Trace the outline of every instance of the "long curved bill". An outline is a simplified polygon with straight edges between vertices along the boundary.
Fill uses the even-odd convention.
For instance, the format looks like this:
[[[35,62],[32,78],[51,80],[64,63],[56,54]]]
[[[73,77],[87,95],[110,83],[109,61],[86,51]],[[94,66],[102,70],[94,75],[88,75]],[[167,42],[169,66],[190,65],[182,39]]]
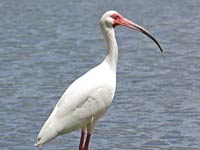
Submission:
[[[154,41],[159,48],[162,53],[163,51],[163,50],[159,43],[158,42],[149,31],[140,26],[133,22],[125,18],[124,18],[120,20],[120,25],[128,27],[135,30],[143,33]]]

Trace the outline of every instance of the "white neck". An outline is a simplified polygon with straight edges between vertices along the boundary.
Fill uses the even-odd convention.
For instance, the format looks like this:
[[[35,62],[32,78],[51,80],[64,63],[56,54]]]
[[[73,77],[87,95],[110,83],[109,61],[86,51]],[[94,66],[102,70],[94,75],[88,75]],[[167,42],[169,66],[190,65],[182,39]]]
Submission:
[[[107,49],[107,53],[106,57],[104,61],[106,61],[110,67],[111,67],[114,72],[116,72],[118,57],[118,49],[117,42],[115,36],[115,32],[113,28],[112,27],[110,28],[105,28],[105,26],[102,27],[101,25],[102,34],[103,33],[106,44]]]

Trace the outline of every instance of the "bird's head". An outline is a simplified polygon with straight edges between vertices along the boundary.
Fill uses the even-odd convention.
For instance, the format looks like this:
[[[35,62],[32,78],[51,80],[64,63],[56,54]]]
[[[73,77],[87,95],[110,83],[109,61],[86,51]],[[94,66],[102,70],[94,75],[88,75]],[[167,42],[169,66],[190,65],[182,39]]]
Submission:
[[[115,11],[111,10],[112,11],[106,11],[108,12],[104,13],[100,20],[101,27],[109,29],[114,28],[118,26],[125,26],[135,30],[141,32],[150,38],[154,41],[161,51],[162,53],[163,51],[163,50],[158,42],[149,31],[140,26],[133,22],[123,17],[122,15]]]

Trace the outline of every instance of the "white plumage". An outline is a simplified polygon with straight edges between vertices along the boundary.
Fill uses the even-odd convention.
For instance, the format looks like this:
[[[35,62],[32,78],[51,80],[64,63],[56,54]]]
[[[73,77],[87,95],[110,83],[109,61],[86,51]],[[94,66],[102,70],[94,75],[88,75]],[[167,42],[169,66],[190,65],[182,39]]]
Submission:
[[[105,41],[107,48],[107,54],[103,62],[99,65],[92,69],[82,76],[73,82],[64,93],[56,105],[53,111],[48,119],[43,126],[37,138],[35,146],[39,146],[43,144],[48,142],[58,136],[82,128],[81,143],[80,141],[79,150],[87,150],[88,148],[91,133],[92,133],[99,118],[106,112],[110,105],[114,96],[116,85],[116,71],[118,56],[118,50],[117,43],[115,38],[115,34],[114,27],[121,25],[129,27],[138,31],[142,32],[154,40],[161,50],[162,51],[160,46],[157,41],[152,37],[148,31],[134,23],[122,17],[118,12],[114,11],[108,11],[102,16],[100,20],[100,24],[101,30],[104,36]],[[84,140],[84,132],[86,128],[88,133],[85,145],[83,144]]]
[[[114,71],[110,70],[108,65],[105,60],[103,63],[96,67],[91,70],[78,79],[74,82],[72,84],[65,92],[55,107],[52,113],[46,123],[45,123],[38,136],[38,138],[41,138],[37,145],[45,143],[59,135],[73,131],[83,127],[84,126],[91,124],[91,132],[98,118],[102,116],[103,114],[108,108],[112,101],[114,95],[115,89],[115,83],[116,83],[115,79],[116,77]]]

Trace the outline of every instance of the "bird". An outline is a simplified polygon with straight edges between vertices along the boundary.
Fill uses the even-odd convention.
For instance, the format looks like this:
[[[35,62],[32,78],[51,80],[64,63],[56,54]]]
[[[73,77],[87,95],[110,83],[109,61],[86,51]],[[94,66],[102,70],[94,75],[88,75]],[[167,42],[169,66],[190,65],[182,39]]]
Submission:
[[[116,73],[118,57],[118,46],[116,41],[115,32],[115,28],[118,26],[124,26],[135,30],[141,32],[153,40],[162,53],[163,50],[158,42],[149,31],[124,17],[116,11],[111,10],[104,13],[100,19],[100,27],[106,44],[107,52],[105,57],[101,63],[84,74],[76,80],[68,87],[55,106],[51,114],[47,120],[44,124],[39,133],[36,140],[35,146],[41,146],[46,143],[52,140],[58,136],[69,133],[73,131],[81,129],[81,133],[79,146],[79,150],[89,150],[89,145],[92,134],[99,119],[101,118],[111,105],[113,98],[115,94],[116,84]]]

